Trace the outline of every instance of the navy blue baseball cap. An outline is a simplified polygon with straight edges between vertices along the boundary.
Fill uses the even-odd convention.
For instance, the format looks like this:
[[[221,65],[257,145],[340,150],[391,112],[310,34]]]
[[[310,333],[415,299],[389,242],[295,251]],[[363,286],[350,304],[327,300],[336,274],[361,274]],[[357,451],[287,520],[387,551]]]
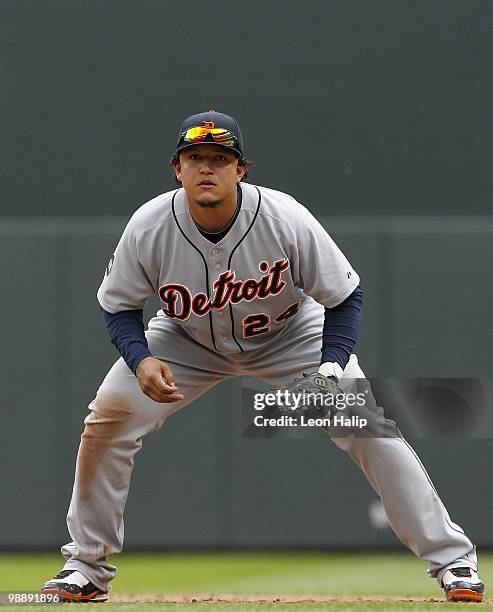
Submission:
[[[243,158],[243,137],[237,120],[226,114],[211,110],[209,111],[193,115],[185,119],[179,132],[176,150],[172,160],[176,161],[180,152],[184,149],[202,144],[215,144],[230,149],[241,159]]]

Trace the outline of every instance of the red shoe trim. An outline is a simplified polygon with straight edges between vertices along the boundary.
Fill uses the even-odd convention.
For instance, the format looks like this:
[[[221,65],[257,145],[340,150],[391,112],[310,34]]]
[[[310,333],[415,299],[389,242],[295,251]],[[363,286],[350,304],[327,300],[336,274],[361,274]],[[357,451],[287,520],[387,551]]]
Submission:
[[[43,593],[53,594],[57,594],[65,600],[76,601],[88,601],[92,599],[97,595],[102,592],[97,589],[94,591],[86,595],[75,595],[66,591],[62,589],[48,588],[41,591]]]
[[[468,589],[454,589],[447,593],[447,600],[452,601],[467,601],[482,602],[484,595],[472,590]]]

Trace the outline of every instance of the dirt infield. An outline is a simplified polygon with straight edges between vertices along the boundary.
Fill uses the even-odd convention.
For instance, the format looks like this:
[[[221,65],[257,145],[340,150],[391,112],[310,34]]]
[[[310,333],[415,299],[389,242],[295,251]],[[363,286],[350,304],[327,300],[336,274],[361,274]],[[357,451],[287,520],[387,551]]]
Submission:
[[[204,603],[232,603],[251,604],[274,603],[321,603],[325,604],[336,603],[390,602],[421,603],[447,603],[444,598],[386,596],[382,595],[352,596],[348,595],[332,596],[305,595],[293,596],[251,595],[227,594],[214,595],[202,594],[184,595],[136,594],[128,595],[116,593],[110,596],[109,602],[114,603]],[[493,603],[492,599],[485,603]]]

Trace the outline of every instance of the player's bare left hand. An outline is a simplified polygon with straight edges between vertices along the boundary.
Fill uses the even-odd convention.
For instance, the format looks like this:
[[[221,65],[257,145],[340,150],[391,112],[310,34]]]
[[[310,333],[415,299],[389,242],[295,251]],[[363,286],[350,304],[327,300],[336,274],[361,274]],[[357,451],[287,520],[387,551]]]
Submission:
[[[175,382],[174,375],[169,365],[162,361],[154,357],[147,357],[141,361],[136,370],[136,375],[138,383],[143,393],[154,401],[160,403],[170,403],[183,400],[184,396],[178,392]]]

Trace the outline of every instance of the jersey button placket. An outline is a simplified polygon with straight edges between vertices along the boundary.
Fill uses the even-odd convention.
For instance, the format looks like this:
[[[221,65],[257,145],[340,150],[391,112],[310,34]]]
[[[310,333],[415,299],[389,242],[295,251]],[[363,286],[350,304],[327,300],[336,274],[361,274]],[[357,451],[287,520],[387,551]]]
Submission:
[[[224,310],[219,310],[213,311],[213,315],[215,322],[214,326],[221,341],[225,343],[228,341],[228,337],[223,334],[227,331],[226,326],[226,322]],[[220,259],[222,254],[222,248],[214,247],[209,250],[209,260],[211,268],[218,272],[222,270],[222,263]]]

